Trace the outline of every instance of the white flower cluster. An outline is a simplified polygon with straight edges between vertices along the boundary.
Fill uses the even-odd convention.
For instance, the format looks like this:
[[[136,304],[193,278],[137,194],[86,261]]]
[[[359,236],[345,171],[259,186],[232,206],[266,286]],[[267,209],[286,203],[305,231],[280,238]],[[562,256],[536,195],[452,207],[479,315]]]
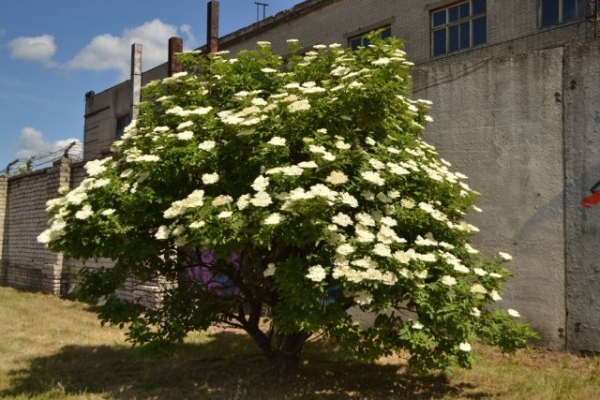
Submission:
[[[306,276],[306,278],[315,282],[321,282],[326,278],[327,274],[324,268],[320,265],[315,265],[311,267],[310,267]]]
[[[273,146],[285,146],[286,144],[286,139],[278,136],[274,136],[274,137],[270,139],[267,143]]]
[[[224,110],[217,113],[217,115],[221,122],[227,125],[238,125],[244,127],[249,127],[255,125],[267,119],[268,117],[265,113],[276,107],[276,105],[269,105],[263,98],[256,98],[252,100],[252,105],[239,110]],[[241,92],[234,95],[237,97],[242,97],[255,95],[259,92]]]
[[[198,145],[198,148],[205,151],[210,151],[215,148],[216,144],[216,142],[212,140],[206,140],[204,141]]]
[[[92,177],[96,176],[106,171],[107,169],[106,165],[104,164],[110,163],[112,159],[110,158],[106,158],[99,160],[95,160],[89,161],[85,164],[84,168],[86,169],[87,175],[87,176]]]
[[[75,214],[75,218],[82,220],[84,220],[88,218],[94,214],[91,205],[87,204],[83,206],[81,210],[77,211]]]
[[[376,185],[380,186],[384,185],[385,181],[380,175],[379,172],[373,171],[366,171],[361,173],[361,176],[367,181]]]
[[[204,203],[204,190],[195,190],[188,195],[185,199],[176,201],[172,203],[168,209],[164,211],[163,216],[166,219],[172,219],[177,217],[185,213],[187,209],[192,208],[201,207]]]
[[[276,270],[276,265],[273,263],[269,263],[263,273],[264,278],[265,277],[269,277],[274,275]]]
[[[267,217],[264,221],[265,226],[266,225],[276,225],[282,222],[285,218],[282,214],[278,213],[273,213]]]
[[[207,185],[213,184],[218,182],[220,178],[218,173],[208,173],[202,175],[201,179],[204,184]]]
[[[334,185],[338,185],[346,183],[348,181],[348,177],[342,172],[338,171],[334,171],[330,173],[330,175],[326,178],[326,182],[330,183]]]
[[[191,110],[184,110],[181,106],[176,106],[167,110],[166,109],[166,114],[171,114],[176,115],[180,117],[187,117],[195,115],[200,116],[208,114],[212,109],[210,106],[206,107],[198,107]]]

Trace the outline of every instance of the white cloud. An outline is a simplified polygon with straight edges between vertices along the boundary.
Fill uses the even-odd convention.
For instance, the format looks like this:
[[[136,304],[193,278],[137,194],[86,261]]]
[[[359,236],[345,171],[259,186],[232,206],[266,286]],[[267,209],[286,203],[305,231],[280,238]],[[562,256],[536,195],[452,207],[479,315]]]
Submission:
[[[109,34],[105,34],[94,37],[89,44],[64,66],[69,70],[94,70],[98,71],[111,70],[119,70],[122,79],[126,79],[130,73],[130,64],[131,44],[136,43],[142,44],[143,48],[142,59],[144,71],[167,61],[168,39],[174,36],[179,36],[180,32],[185,34],[188,40],[192,42],[196,40],[192,33],[189,25],[183,25],[179,28],[175,26],[164,23],[157,18],[140,26],[124,30],[122,36],[116,36]]]
[[[39,62],[47,66],[53,66],[54,64],[51,59],[55,54],[57,47],[54,41],[54,36],[46,34],[34,37],[19,37],[9,42],[9,46],[11,49],[11,58],[24,60],[28,61]]]
[[[22,129],[16,145],[18,150],[14,156],[20,160],[24,160],[33,156],[38,157],[46,155],[50,153],[65,149],[70,144],[75,141],[77,143],[69,153],[70,156],[75,158],[81,155],[81,151],[82,147],[81,142],[77,139],[72,138],[55,141],[47,141],[43,136],[42,132],[31,127],[26,127]],[[57,158],[61,154],[56,154]]]
[[[182,24],[179,29],[182,33],[186,35],[186,37],[184,41],[184,48],[190,50],[192,50],[200,46],[195,36],[192,31],[192,27],[188,24]]]

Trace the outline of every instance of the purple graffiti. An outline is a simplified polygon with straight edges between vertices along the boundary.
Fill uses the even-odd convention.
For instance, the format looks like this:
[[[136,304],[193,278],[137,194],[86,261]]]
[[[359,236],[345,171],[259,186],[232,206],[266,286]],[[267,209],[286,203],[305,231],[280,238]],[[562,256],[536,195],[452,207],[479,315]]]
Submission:
[[[214,274],[207,266],[197,266],[187,267],[187,275],[190,280],[202,282],[208,290],[213,291],[223,297],[230,297],[237,296],[240,292],[239,288],[235,286],[228,276],[224,274]],[[201,255],[202,264],[209,265],[215,262],[215,258],[212,251],[204,250]],[[233,253],[229,256],[229,261],[238,269],[240,265],[239,254]]]

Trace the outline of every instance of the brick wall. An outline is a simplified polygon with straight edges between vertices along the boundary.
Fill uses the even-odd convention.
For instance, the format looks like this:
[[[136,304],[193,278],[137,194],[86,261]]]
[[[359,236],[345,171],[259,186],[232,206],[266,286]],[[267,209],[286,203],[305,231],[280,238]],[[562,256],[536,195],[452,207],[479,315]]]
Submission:
[[[8,178],[5,176],[0,176],[0,286],[6,285],[7,275],[7,271],[6,264],[4,260],[4,253],[5,243],[4,241],[5,237],[4,233],[5,229],[6,216],[7,196],[7,188]]]
[[[62,256],[51,252],[43,245],[37,242],[37,237],[47,226],[46,201],[56,196],[60,186],[69,185],[70,166],[71,160],[65,158],[56,162],[51,168],[11,177],[2,177],[0,183],[0,220],[3,224],[2,234],[2,269],[0,273],[0,283],[14,287],[41,291],[54,294],[60,294],[60,289],[62,262]]]
[[[284,12],[227,35],[220,40],[220,48],[229,50],[234,54],[243,49],[254,47],[255,43],[262,40],[270,41],[276,53],[285,53],[285,41],[291,38],[298,39],[303,46],[310,46],[320,43],[340,43],[347,46],[347,37],[366,28],[374,28],[380,25],[391,25],[392,35],[404,40],[409,59],[417,64],[432,62],[454,62],[458,60],[491,56],[506,55],[553,47],[573,41],[591,39],[593,35],[593,23],[586,21],[579,21],[541,29],[538,20],[538,7],[536,1],[511,1],[487,0],[487,41],[485,45],[460,51],[444,56],[432,57],[431,45],[430,12],[440,3],[429,0],[339,0],[337,1],[305,2],[298,5],[288,12]]]
[[[0,252],[0,286],[7,286],[34,291],[40,291],[57,295],[67,295],[76,283],[78,271],[84,266],[91,268],[114,266],[114,261],[108,259],[90,260],[77,260],[52,252],[37,241],[37,236],[47,228],[46,201],[57,196],[61,187],[76,187],[85,177],[84,162],[75,162],[66,157],[54,163],[52,167],[26,174],[10,177],[0,176]],[[131,278],[118,294],[121,298],[142,303],[147,306],[154,306],[160,303],[166,283],[161,279],[151,282],[144,282]]]

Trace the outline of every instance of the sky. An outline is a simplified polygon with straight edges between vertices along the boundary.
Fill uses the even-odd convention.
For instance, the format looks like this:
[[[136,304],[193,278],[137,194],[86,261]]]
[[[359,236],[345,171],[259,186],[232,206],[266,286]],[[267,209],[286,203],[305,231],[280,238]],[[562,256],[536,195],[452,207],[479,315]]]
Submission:
[[[99,92],[129,78],[131,43],[143,44],[143,71],[167,61],[167,38],[178,35],[184,39],[184,49],[190,50],[206,44],[206,0],[111,0],[93,1],[71,0],[3,0],[0,6],[0,175],[5,172],[7,165],[16,158],[20,161],[11,168],[22,166],[27,159],[34,156],[33,167],[48,166],[43,163],[62,153],[61,149],[75,140],[72,155],[81,154],[83,135],[84,94],[91,90]],[[264,9],[256,7],[255,0],[220,0],[219,35],[223,36],[257,21],[257,16],[262,19]],[[268,5],[264,11],[267,17],[298,4],[301,0],[257,0]]]

